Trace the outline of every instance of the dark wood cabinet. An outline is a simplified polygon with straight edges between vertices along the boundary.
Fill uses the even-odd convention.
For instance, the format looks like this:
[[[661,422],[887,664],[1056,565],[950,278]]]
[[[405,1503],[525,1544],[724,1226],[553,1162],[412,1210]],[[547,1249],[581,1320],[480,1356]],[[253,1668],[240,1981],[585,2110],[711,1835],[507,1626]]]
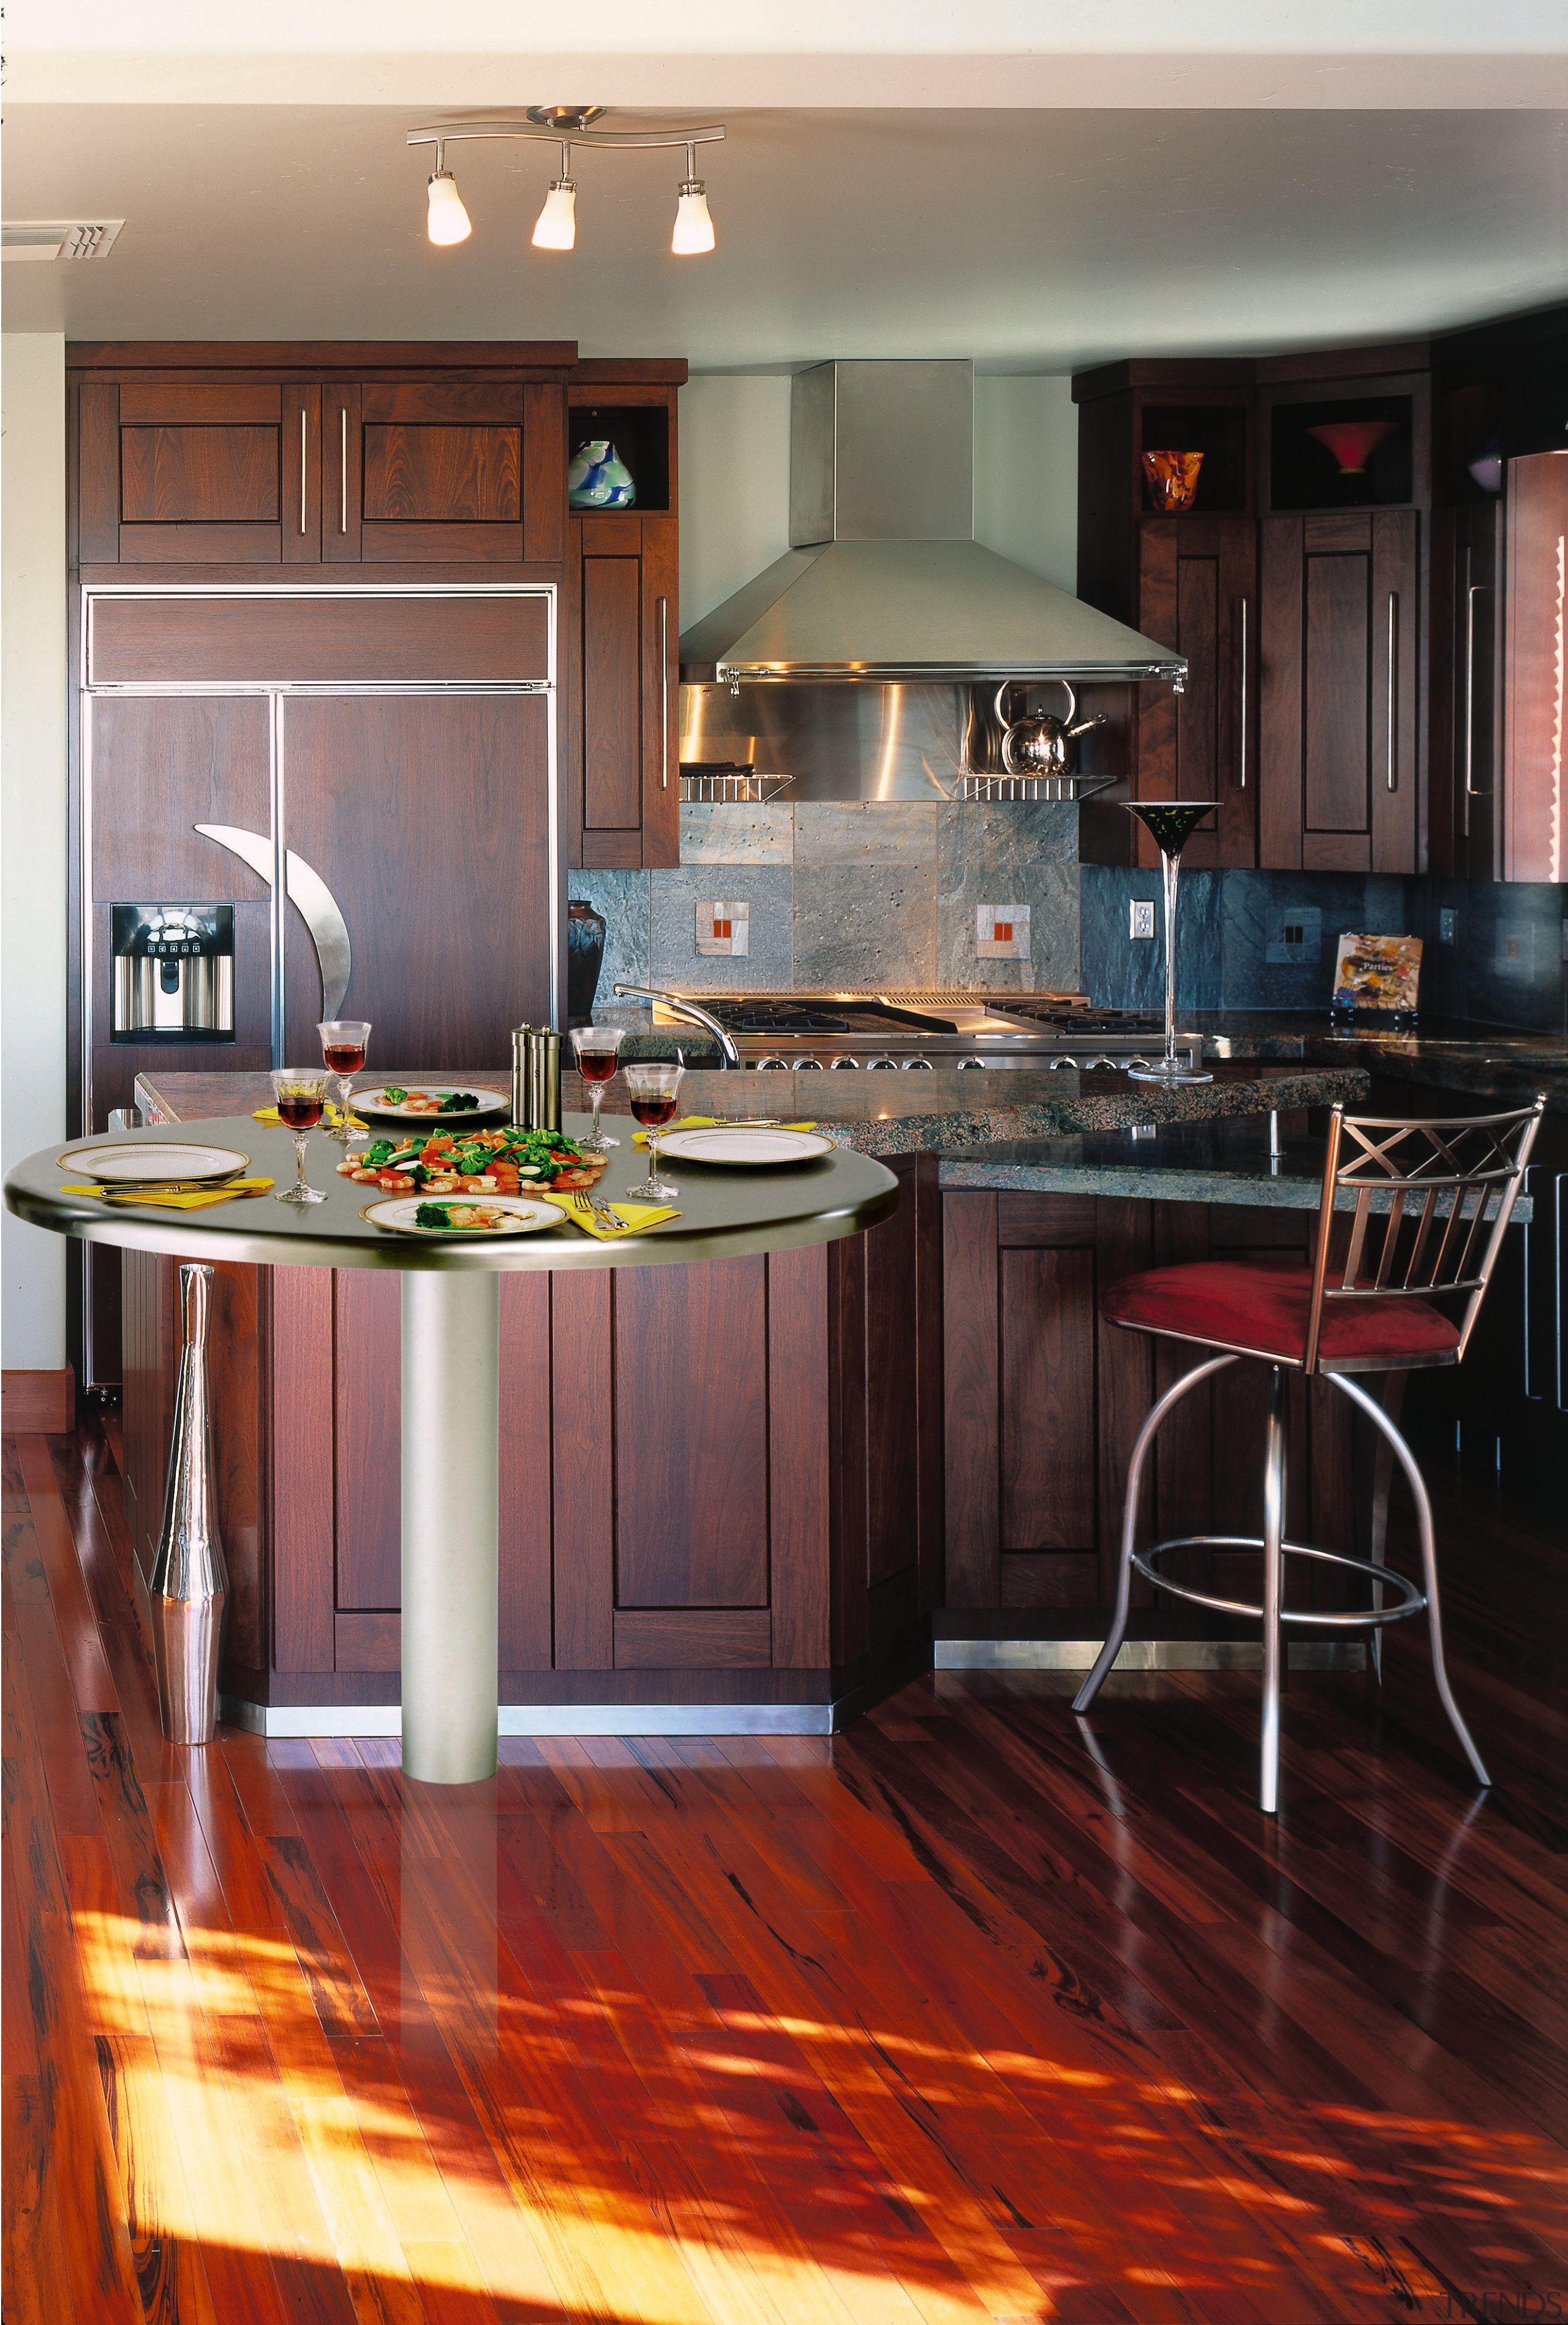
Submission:
[[[1181,695],[1150,685],[1140,688],[1134,777],[1137,799],[1213,799],[1219,811],[1213,823],[1198,828],[1187,843],[1183,860],[1192,866],[1252,866],[1257,861],[1257,529],[1250,517],[1191,516],[1143,519],[1139,526],[1139,631],[1187,657],[1191,672]],[[1158,865],[1158,851],[1148,833],[1137,826],[1140,862]]]
[[[591,514],[571,519],[580,575],[580,695],[574,706],[580,739],[580,861],[592,868],[665,867],[679,863],[679,580],[677,533],[670,516]]]
[[[1253,388],[1249,362],[1128,361],[1074,375],[1073,393],[1080,408],[1078,589],[1086,601],[1189,659],[1192,673],[1182,694],[1153,682],[1130,689],[1127,794],[1133,800],[1213,798],[1220,812],[1191,838],[1183,860],[1192,866],[1256,864],[1257,537],[1253,514]],[[1203,453],[1193,505],[1177,514],[1160,514],[1141,463],[1144,451],[1187,449]],[[1092,812],[1083,820],[1083,846],[1090,859],[1158,865],[1158,850],[1134,819]]]
[[[73,349],[78,422],[77,560],[82,564],[286,565],[356,562],[559,565],[565,551],[566,384],[574,349],[499,346],[483,349],[224,348],[220,371],[210,347]],[[333,355],[357,355],[366,366],[358,377],[329,376]],[[268,378],[266,357],[288,358]]]
[[[81,387],[79,408],[79,552],[83,563],[274,565],[318,563],[321,553],[320,389],[307,383],[115,382],[89,379]]]
[[[1504,502],[1500,496],[1433,512],[1433,670],[1429,740],[1429,869],[1481,880],[1502,878],[1502,815],[1505,609],[1506,589]]]
[[[1134,690],[1128,797],[1216,799],[1216,825],[1193,834],[1184,861],[1273,869],[1419,873],[1428,863],[1428,693],[1433,663],[1432,626],[1444,619],[1429,575],[1433,496],[1433,347],[1426,343],[1208,363],[1172,358],[1109,365],[1073,378],[1080,412],[1080,594],[1189,658],[1191,676],[1181,696],[1148,684]],[[1139,456],[1156,448],[1203,452],[1192,506],[1171,515],[1150,514]],[[1084,852],[1092,859],[1155,864],[1152,844],[1131,820],[1094,811],[1083,819]],[[1441,824],[1451,810],[1448,793],[1431,811]]]
[[[836,1701],[923,1652],[942,1579],[941,1228],[934,1156],[898,1158],[902,1199],[895,1217],[844,1244],[686,1266],[502,1277],[501,1594],[503,1701]],[[219,1524],[239,1547],[223,1685],[257,1702],[315,1704],[395,1701],[400,1650],[400,1292],[394,1275],[221,1266],[218,1271],[224,1344],[213,1351]],[[156,1542],[175,1366],[173,1262],[128,1254],[125,1442],[127,1514],[144,1576]]]
[[[1421,867],[1423,762],[1420,713],[1424,682],[1419,515],[1406,509],[1266,517],[1261,521],[1259,559],[1259,751],[1260,862],[1270,868],[1413,874]]]
[[[1217,1256],[1263,1261],[1305,1257],[1313,1223],[1310,1214],[1025,1193],[951,1191],[943,1197],[943,1294],[945,1324],[946,1613],[1013,1609],[1082,1621],[1069,1635],[1094,1636],[1114,1600],[1126,1472],[1135,1439],[1155,1398],[1192,1366],[1197,1355],[1105,1324],[1098,1310],[1105,1288],[1137,1269]],[[1141,1537],[1257,1532],[1266,1374],[1262,1366],[1244,1366],[1193,1394],[1155,1446]],[[1323,1383],[1296,1383],[1293,1391],[1289,1488],[1294,1537],[1352,1548],[1350,1408]],[[1241,1554],[1198,1549],[1177,1554],[1170,1570],[1183,1579],[1245,1598],[1257,1577]]]

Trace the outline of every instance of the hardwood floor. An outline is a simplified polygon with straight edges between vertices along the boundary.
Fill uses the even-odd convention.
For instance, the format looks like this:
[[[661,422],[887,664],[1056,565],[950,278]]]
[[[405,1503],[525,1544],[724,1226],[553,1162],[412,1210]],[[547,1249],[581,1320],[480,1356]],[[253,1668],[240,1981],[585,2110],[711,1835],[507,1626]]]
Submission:
[[[834,2325],[954,2325],[980,2319],[1227,2325],[1568,2316],[1563,1700],[1494,1634],[1453,1674],[1498,1782],[1484,1800],[1469,1788],[1432,1699],[1421,1643],[1396,1635],[1380,1700],[1369,1678],[1294,1675],[1286,1699],[1283,1815],[1257,1813],[1255,1676],[1113,1680],[1090,1722],[1070,1714],[1071,1677],[938,1674],[833,1740],[509,1740],[493,1784],[405,1789],[391,1744],[264,1744],[229,1730],[204,1752],[165,1745],[125,1568],[112,1427],[89,1420],[74,1437],[5,1440],[5,2310],[7,2325],[296,2325],[834,2320]]]

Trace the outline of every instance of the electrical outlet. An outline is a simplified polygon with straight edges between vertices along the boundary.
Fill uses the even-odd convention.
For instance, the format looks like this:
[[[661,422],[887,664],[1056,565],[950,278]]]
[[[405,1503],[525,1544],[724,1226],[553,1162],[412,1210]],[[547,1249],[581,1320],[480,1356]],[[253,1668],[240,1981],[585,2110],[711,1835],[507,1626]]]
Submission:
[[[1129,904],[1129,940],[1153,940],[1155,934],[1155,906],[1153,900],[1132,899]]]
[[[1453,908],[1441,908],[1439,919],[1439,943],[1445,946],[1452,946],[1456,940],[1457,911]]]

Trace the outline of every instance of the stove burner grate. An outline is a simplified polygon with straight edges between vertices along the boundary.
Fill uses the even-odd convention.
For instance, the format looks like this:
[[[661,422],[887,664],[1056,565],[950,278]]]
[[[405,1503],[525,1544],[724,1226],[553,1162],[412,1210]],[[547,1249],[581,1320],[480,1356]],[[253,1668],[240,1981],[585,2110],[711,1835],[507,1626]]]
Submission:
[[[735,1031],[771,1034],[804,1033],[845,1035],[850,1031],[848,1018],[815,1009],[771,1005],[759,1006],[744,1005],[737,1011],[723,1013],[723,1020]]]

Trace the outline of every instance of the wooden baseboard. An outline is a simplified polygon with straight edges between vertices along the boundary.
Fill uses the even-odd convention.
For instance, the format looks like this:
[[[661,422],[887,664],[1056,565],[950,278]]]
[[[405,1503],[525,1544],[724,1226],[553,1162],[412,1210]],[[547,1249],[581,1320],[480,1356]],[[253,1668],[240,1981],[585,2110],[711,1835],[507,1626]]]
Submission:
[[[76,1384],[73,1370],[69,1366],[56,1370],[5,1370],[0,1376],[0,1424],[6,1433],[32,1432],[68,1433],[75,1430]]]

